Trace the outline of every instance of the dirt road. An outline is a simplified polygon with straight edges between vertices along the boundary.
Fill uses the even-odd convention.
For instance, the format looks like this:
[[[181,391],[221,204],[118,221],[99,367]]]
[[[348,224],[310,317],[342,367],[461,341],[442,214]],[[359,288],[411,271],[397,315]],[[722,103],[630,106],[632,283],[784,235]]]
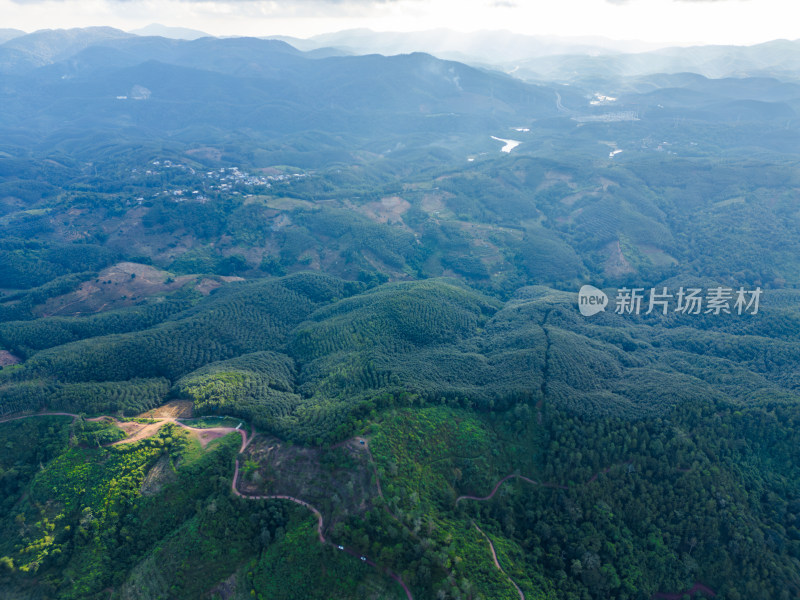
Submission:
[[[0,423],[8,422],[18,420],[30,418],[34,417],[57,416],[69,416],[73,418],[77,418],[80,416],[74,413],[60,412],[44,412],[40,413],[37,413],[6,418],[0,419]]]
[[[239,460],[237,459],[235,463],[234,475],[231,486],[234,494],[242,498],[253,500],[283,499],[291,501],[301,505],[313,512],[317,519],[317,532],[320,543],[332,543],[327,541],[323,533],[324,525],[323,517],[320,511],[315,507],[303,500],[292,496],[279,494],[269,495],[255,495],[243,494],[238,490],[239,468]],[[354,550],[343,546],[337,546],[338,549],[362,560],[369,565],[382,570],[387,575],[399,584],[403,589],[406,594],[408,600],[414,600],[410,590],[401,577],[389,569],[380,566],[370,559]],[[242,450],[247,446],[244,443]]]
[[[499,563],[495,549],[491,540],[477,525],[473,519],[472,524],[484,538],[485,538],[489,545],[495,566],[501,572],[516,589],[519,595],[521,600],[527,600],[523,592],[510,576],[504,571]]]

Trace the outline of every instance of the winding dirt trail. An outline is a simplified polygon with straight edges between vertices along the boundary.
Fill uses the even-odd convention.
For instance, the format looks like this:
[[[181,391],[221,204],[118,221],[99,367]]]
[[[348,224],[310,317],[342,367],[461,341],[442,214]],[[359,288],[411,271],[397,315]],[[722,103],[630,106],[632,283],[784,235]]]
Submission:
[[[61,412],[42,412],[40,413],[36,413],[25,415],[4,418],[0,419],[0,423],[8,422],[18,420],[30,418],[35,417],[58,416],[69,416],[74,419],[79,417],[79,415],[73,413]]]
[[[536,481],[521,475],[515,474],[510,474],[497,482],[489,495],[482,497],[467,495],[460,496],[456,500],[456,505],[462,500],[486,501],[492,499],[502,484],[508,480],[514,478],[518,478],[534,485],[540,484]],[[523,592],[512,578],[503,570],[498,561],[495,549],[491,540],[478,526],[473,519],[472,521],[473,525],[487,541],[489,545],[494,563],[496,567],[509,581],[514,586],[522,600],[526,600]],[[563,486],[565,490],[567,486]]]
[[[324,524],[322,515],[319,510],[307,502],[293,496],[276,494],[274,495],[251,495],[241,493],[237,488],[239,473],[239,460],[235,460],[235,468],[231,486],[234,494],[245,499],[257,500],[280,499],[290,500],[307,508],[312,511],[317,518],[318,522],[317,529],[318,536],[321,543],[327,543],[323,533],[323,526]]]
[[[566,490],[571,488],[566,485],[549,482],[538,482],[522,475],[516,474],[509,474],[497,482],[489,495],[481,497],[470,495],[465,495],[459,496],[456,500],[456,504],[463,500],[486,501],[491,499],[496,493],[501,485],[510,479],[517,478],[534,485],[539,485],[543,487]],[[632,464],[632,460],[628,460],[621,463],[612,465],[594,474],[582,485],[586,485],[596,481],[600,475],[609,473],[614,467],[628,464]]]
[[[242,427],[195,428],[184,424],[174,417],[161,417],[135,431],[131,436],[110,445],[132,443],[155,435],[165,423],[173,423],[198,435],[203,447],[212,439],[229,433],[238,432],[242,438],[239,454],[243,453],[257,433],[253,426],[250,436]],[[324,536],[324,520],[322,514],[316,507],[301,499],[287,495],[249,495],[241,493],[237,488],[239,477],[239,462],[238,457],[235,462],[234,474],[231,485],[232,491],[236,496],[250,500],[259,500],[282,499],[292,501],[309,509],[317,517],[317,532],[320,543],[330,543]],[[456,505],[462,500],[487,501],[493,498],[502,484],[511,479],[517,478],[531,484],[551,488],[566,490],[569,486],[547,482],[539,482],[519,474],[512,473],[499,480],[487,496],[462,495],[455,500]],[[653,600],[678,600],[687,595],[691,596],[700,593],[716,598],[716,593],[709,587],[696,581],[692,587],[679,593],[656,592],[652,597]],[[386,567],[382,567],[367,557],[349,548],[337,545],[338,549],[360,559],[369,565],[382,571],[401,586],[409,600],[413,600],[412,593],[401,577]],[[516,589],[521,600],[527,600],[524,594],[515,581],[501,568],[493,543],[486,533],[472,520],[472,524],[488,543],[494,564]],[[0,424],[7,422],[36,417],[59,416],[67,416],[76,419],[81,415],[67,412],[42,412],[0,419]],[[365,448],[374,472],[377,490],[380,497],[385,500],[377,470],[377,466],[366,439],[356,438]],[[583,485],[587,485],[597,480],[600,474],[606,474],[616,465],[612,465],[591,476]],[[392,518],[406,528],[405,524],[383,502],[384,509]],[[125,424],[112,417],[101,416],[87,419],[94,422],[108,417],[118,426]],[[204,444],[200,432],[209,434]],[[619,464],[632,464],[631,459]],[[677,469],[683,473],[691,469]]]
[[[517,478],[533,485],[540,485],[544,487],[566,490],[570,486],[546,482],[538,482],[522,475],[518,474],[509,474],[498,481],[490,493],[486,496],[481,497],[470,495],[463,495],[458,497],[455,501],[456,505],[463,500],[486,501],[492,499],[502,484],[511,479]],[[500,570],[516,589],[520,596],[521,600],[525,600],[524,594],[514,580],[503,570],[498,561],[494,546],[490,539],[478,526],[473,519],[472,523],[475,527],[483,536],[489,544],[495,566]],[[607,473],[616,465],[612,465],[601,471],[591,476],[583,485],[586,485],[597,480],[599,475]],[[631,464],[630,460],[621,464]],[[671,597],[664,600],[673,600]]]
[[[111,445],[132,443],[155,435],[165,423],[173,423],[196,434],[200,437],[201,444],[205,447],[209,439],[204,444],[202,433],[211,433],[211,438],[220,437],[229,433],[238,432],[242,438],[239,454],[243,453],[257,433],[255,427],[251,427],[250,436],[245,429],[240,427],[196,428],[183,424],[175,417],[162,417],[153,419],[155,423],[149,423],[134,432],[130,436]],[[231,485],[232,492],[239,497],[250,500],[282,499],[291,501],[301,505],[313,512],[317,519],[317,532],[320,543],[330,543],[323,534],[324,522],[321,512],[314,506],[303,500],[289,495],[247,495],[240,492],[237,488],[239,476],[239,462],[238,457],[235,462],[234,474]],[[387,568],[379,565],[367,557],[352,549],[341,546],[336,546],[341,550],[382,571],[402,587],[408,600],[413,600],[413,596],[409,588],[399,575]],[[0,423],[36,417],[57,416],[67,416],[77,419],[80,415],[64,412],[43,412],[0,419]],[[86,420],[95,421],[109,418],[118,426],[131,422],[121,422],[110,416],[100,416]],[[376,472],[376,478],[381,496],[380,485]]]
[[[519,595],[521,600],[527,600],[523,592],[510,576],[504,571],[499,563],[494,546],[491,540],[477,525],[473,519],[472,521],[473,525],[481,535],[485,538],[489,545],[495,566],[508,580],[515,588]]]
[[[492,499],[502,484],[513,478],[517,478],[534,485],[559,489],[570,489],[567,485],[539,482],[518,474],[509,474],[498,481],[489,495],[481,497],[469,495],[459,496],[456,500],[456,504],[463,500],[486,501]],[[652,595],[652,600],[680,600],[687,595],[692,596],[699,593],[712,597],[716,597],[716,593],[709,587],[699,582],[695,582],[691,588],[678,593],[658,592]],[[472,523],[478,531],[482,534],[489,544],[495,566],[505,575],[518,591],[521,600],[525,600],[525,596],[519,587],[501,567],[498,561],[494,547],[490,539],[478,526],[473,519]],[[596,481],[601,474],[607,474],[613,467],[632,464],[633,460],[628,460],[608,467],[591,476],[583,485],[587,485]],[[676,469],[681,472],[687,472],[692,469]]]
[[[234,475],[231,485],[233,493],[239,497],[250,500],[258,500],[281,499],[292,501],[305,507],[314,513],[317,519],[317,532],[320,543],[333,543],[327,541],[323,533],[324,525],[323,517],[320,511],[308,502],[293,496],[277,494],[271,495],[255,495],[243,494],[238,490],[239,470],[239,461],[237,457],[235,464]],[[388,567],[382,567],[364,555],[357,552],[353,549],[338,545],[338,549],[354,557],[358,558],[369,565],[382,571],[402,587],[408,600],[413,600],[413,596],[409,588],[399,575],[390,570]],[[244,438],[240,454],[242,453],[249,443],[253,436],[245,443]],[[379,491],[381,485],[378,483]],[[244,437],[245,432],[241,431]]]
[[[413,537],[418,540],[420,539],[417,533],[412,530],[396,515],[389,509],[388,504],[383,494],[380,478],[377,469],[377,464],[371,452],[368,438],[354,438],[363,446],[367,453],[371,467],[372,466],[379,497],[383,500],[383,507],[385,512]],[[411,596],[405,584],[398,578],[398,582],[403,586],[410,600]],[[453,578],[453,571],[445,568],[449,573]]]
[[[549,483],[539,482],[518,474],[510,474],[498,481],[489,495],[481,497],[470,495],[465,495],[459,496],[456,500],[456,504],[463,500],[486,501],[494,497],[500,486],[508,480],[514,478],[518,478],[531,484],[560,489],[568,489],[568,486]]]

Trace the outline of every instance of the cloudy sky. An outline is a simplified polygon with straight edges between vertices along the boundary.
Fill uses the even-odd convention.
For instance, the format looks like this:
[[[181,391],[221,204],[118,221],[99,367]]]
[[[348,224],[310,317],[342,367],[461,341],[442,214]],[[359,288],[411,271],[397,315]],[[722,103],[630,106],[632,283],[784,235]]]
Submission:
[[[290,35],[302,37],[356,27],[365,27],[380,31],[410,31],[446,27],[458,30],[503,29],[525,34],[549,34],[569,36],[600,35],[611,38],[676,43],[725,43],[750,44],[780,38],[797,39],[800,35],[796,11],[797,0],[296,0],[292,2],[272,0],[0,0],[0,27],[13,27],[27,31],[48,28],[108,25],[128,30],[154,23],[195,28],[217,35]]]

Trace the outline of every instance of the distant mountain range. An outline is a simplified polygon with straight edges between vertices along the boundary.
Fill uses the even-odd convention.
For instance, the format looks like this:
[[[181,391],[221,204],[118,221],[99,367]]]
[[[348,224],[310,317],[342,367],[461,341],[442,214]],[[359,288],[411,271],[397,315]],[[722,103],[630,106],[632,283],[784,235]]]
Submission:
[[[729,77],[773,76],[796,81],[800,72],[800,41],[777,40],[752,46],[727,46],[721,45],[674,47],[638,41],[621,41],[598,37],[528,36],[505,31],[485,31],[465,33],[444,29],[421,32],[376,32],[365,29],[353,29],[304,39],[285,37],[276,37],[304,51],[330,47],[351,54],[381,53],[394,54],[421,50],[442,58],[498,68],[524,79],[571,82],[593,78],[605,80],[662,73],[692,72],[712,78]]]
[[[495,70],[485,70],[419,53],[395,56],[327,56],[319,51],[305,53],[281,41],[252,38],[204,38],[188,41],[155,36],[138,36],[108,27],[34,32],[0,44],[0,70],[5,80],[0,92],[0,127],[55,133],[66,130],[153,133],[199,131],[216,131],[224,136],[235,132],[270,136],[316,130],[385,140],[394,133],[413,135],[493,134],[520,121],[557,115],[556,92],[546,86],[529,84]],[[576,91],[564,90],[561,94],[565,103],[581,103]]]
[[[776,40],[752,46],[699,46],[684,48],[667,48],[644,53],[591,56],[577,52],[557,55],[536,57],[504,65],[505,70],[514,72],[515,76],[530,80],[574,82],[590,79],[609,80],[661,73],[695,73],[711,78],[736,77],[774,77],[791,81],[800,80],[800,41]]]
[[[345,49],[322,45],[346,39],[341,36],[319,37],[320,48],[305,51],[275,39],[202,37],[192,40],[136,35],[105,26],[82,29],[46,30],[16,36],[0,45],[0,128],[9,140],[22,133],[83,139],[89,131],[98,145],[110,134],[117,139],[162,138],[164,133],[186,141],[245,138],[273,142],[279,136],[295,136],[290,143],[299,153],[317,152],[321,145],[331,148],[353,147],[354,137],[371,153],[383,154],[390,148],[428,147],[462,152],[465,135],[485,142],[527,132],[537,123],[540,145],[547,135],[555,144],[564,143],[564,134],[587,122],[647,121],[648,131],[659,130],[676,119],[713,123],[771,122],[782,131],[799,112],[800,42],[777,41],[748,48],[712,46],[690,49],[666,49],[640,54],[542,56],[517,63],[513,70],[507,65],[473,66],[418,52],[391,56],[346,54]],[[782,133],[767,137],[766,147],[783,149],[794,143]],[[416,38],[388,35],[387,44],[411,43]],[[145,29],[178,35],[189,33],[156,27]],[[361,40],[373,37],[360,31]]]
[[[135,37],[133,35],[110,27],[90,27],[86,28],[49,30],[41,30],[28,34],[16,36],[0,45],[0,71],[5,73],[20,72],[51,64],[68,58],[90,46],[110,40]]]
[[[16,37],[20,36],[25,35],[25,32],[21,30],[9,28],[0,28],[0,44],[4,43]]]
[[[662,45],[638,41],[620,41],[597,36],[575,37],[521,35],[507,31],[482,31],[467,33],[444,29],[415,32],[377,32],[367,29],[353,29],[323,34],[306,39],[273,36],[304,50],[332,47],[354,54],[378,53],[383,54],[395,54],[422,51],[444,58],[474,63],[496,64],[558,54],[572,53],[591,55],[646,51],[658,48]]]
[[[141,36],[158,36],[175,39],[192,40],[204,37],[213,37],[211,34],[198,30],[188,28],[167,26],[155,23],[144,27],[132,30],[129,33]]]
[[[366,29],[352,29],[318,35],[305,39],[287,36],[270,36],[264,39],[283,41],[311,57],[323,57],[374,54],[391,55],[425,52],[440,58],[503,71],[523,80],[571,83],[590,80],[610,81],[624,77],[637,77],[659,73],[695,73],[711,78],[734,77],[776,77],[783,80],[797,80],[800,72],[800,40],[777,40],[751,46],[729,46],[719,45],[676,47],[634,40],[622,41],[595,36],[587,37],[532,36],[503,31],[482,31],[467,33],[444,29],[415,32],[377,32]],[[15,64],[27,67],[41,66],[62,59],[98,42],[137,36],[189,41],[212,36],[200,30],[154,24],[127,32],[105,27],[93,27],[69,30],[42,30],[30,34],[14,29],[0,29],[0,72],[8,72]]]

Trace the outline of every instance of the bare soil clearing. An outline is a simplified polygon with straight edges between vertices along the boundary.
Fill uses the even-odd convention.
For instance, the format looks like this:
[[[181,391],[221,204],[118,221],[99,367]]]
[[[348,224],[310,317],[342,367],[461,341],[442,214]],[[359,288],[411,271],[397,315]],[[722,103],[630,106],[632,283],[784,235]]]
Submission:
[[[16,356],[5,350],[0,350],[0,367],[10,366],[22,362],[22,360]]]
[[[74,316],[95,313],[135,305],[150,297],[174,291],[196,279],[197,275],[186,275],[173,278],[170,273],[148,265],[129,262],[120,262],[101,271],[96,278],[83,283],[76,291],[50,299],[44,304],[35,309],[39,316]]]
[[[190,418],[194,416],[193,409],[193,403],[189,400],[173,400],[157,408],[145,412],[138,415],[139,418],[156,419],[171,418],[175,419],[180,418]]]
[[[365,447],[353,439],[327,449],[291,445],[271,436],[262,435],[255,440],[241,456],[242,475],[237,488],[247,496],[282,495],[303,498],[320,508],[328,528],[351,514],[361,514],[371,506],[377,490],[371,480],[371,471]],[[334,495],[338,497],[336,503],[332,500]]]

